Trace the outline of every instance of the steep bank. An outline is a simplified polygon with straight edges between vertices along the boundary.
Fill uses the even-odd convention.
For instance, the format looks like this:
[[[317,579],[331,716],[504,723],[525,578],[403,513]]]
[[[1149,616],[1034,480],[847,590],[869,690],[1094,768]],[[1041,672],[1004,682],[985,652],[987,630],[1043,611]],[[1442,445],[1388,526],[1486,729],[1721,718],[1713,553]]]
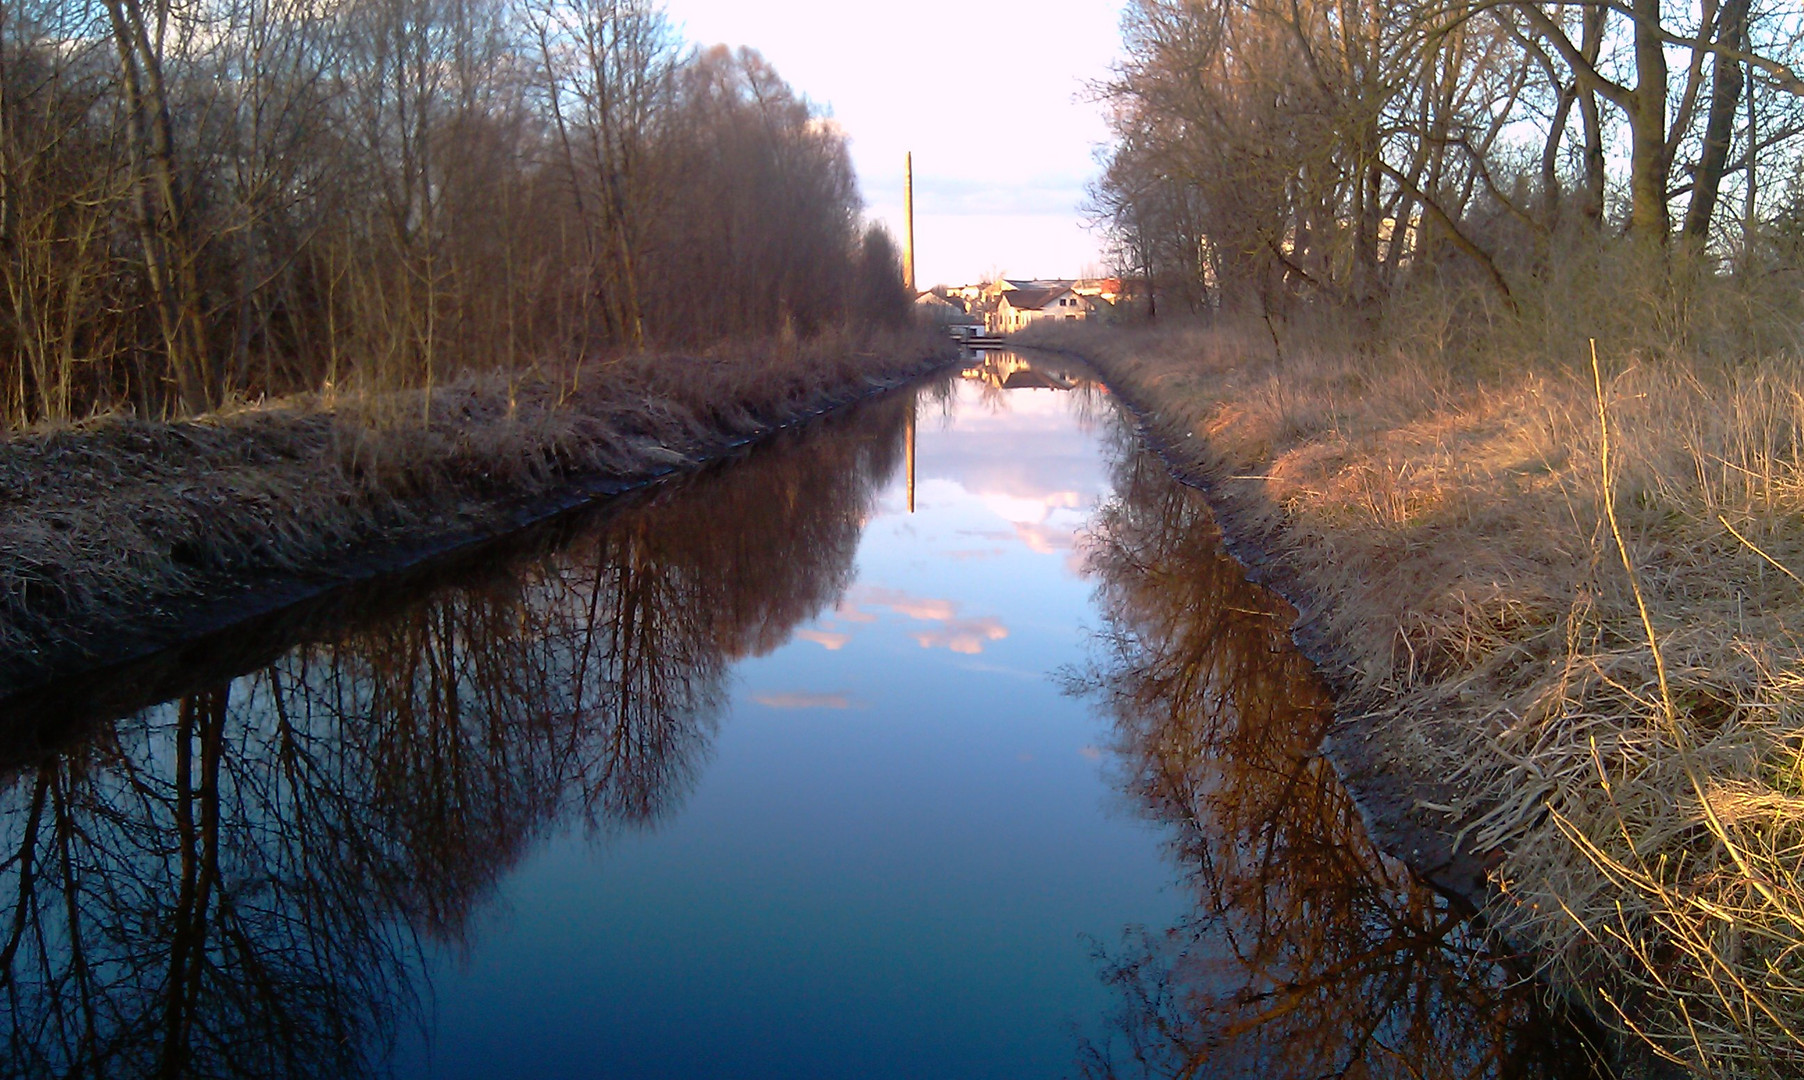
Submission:
[[[1300,609],[1297,637],[1338,690],[1340,721],[1329,751],[1375,816],[1374,832],[1431,878],[1488,904],[1490,915],[1551,960],[1549,974],[1606,1017],[1626,1012],[1662,1052],[1706,1072],[1782,1074],[1799,1063],[1804,905],[1799,896],[1801,671],[1804,588],[1784,567],[1804,566],[1799,446],[1804,424],[1804,370],[1786,357],[1729,368],[1659,357],[1605,357],[1603,394],[1612,458],[1606,487],[1599,403],[1588,362],[1506,364],[1377,353],[1338,341],[1253,325],[1137,332],[1079,331],[1034,339],[1088,359],[1141,414],[1173,465],[1208,488],[1241,555]]]
[[[1138,334],[1132,351],[1119,351],[1122,344],[1089,336],[1075,342],[1069,332],[1020,347],[1056,353],[1088,364],[1104,378],[1117,400],[1133,415],[1146,442],[1180,481],[1204,491],[1224,544],[1246,570],[1247,578],[1278,593],[1298,611],[1290,636],[1336,694],[1338,724],[1328,735],[1322,751],[1358,804],[1369,834],[1385,852],[1405,862],[1414,874],[1477,911],[1493,899],[1485,861],[1455,842],[1457,834],[1441,814],[1424,811],[1445,784],[1429,776],[1417,776],[1374,753],[1371,744],[1378,715],[1350,707],[1363,657],[1352,641],[1335,636],[1329,620],[1333,599],[1298,559],[1290,517],[1266,495],[1255,465],[1224,453],[1218,441],[1197,437],[1198,406],[1208,401],[1158,379],[1144,379],[1141,364],[1150,356],[1160,356],[1164,341]]]
[[[956,359],[956,350],[936,335],[900,334],[859,343],[829,340],[682,356],[638,356],[559,372],[466,379],[431,391],[338,398],[307,395],[179,424],[155,424],[116,415],[71,428],[9,436],[0,453],[0,697],[78,668],[129,659],[234,619],[519,526],[589,498],[619,492],[718,457],[789,424],[905,381]]]

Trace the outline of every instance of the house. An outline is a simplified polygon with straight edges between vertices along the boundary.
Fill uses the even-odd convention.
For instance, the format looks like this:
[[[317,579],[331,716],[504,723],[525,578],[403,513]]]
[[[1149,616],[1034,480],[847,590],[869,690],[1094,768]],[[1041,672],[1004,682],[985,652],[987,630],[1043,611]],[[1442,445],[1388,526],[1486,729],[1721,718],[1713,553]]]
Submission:
[[[1025,288],[1017,287],[1003,292],[991,317],[989,327],[993,332],[1006,333],[1020,330],[1035,322],[1047,320],[1066,321],[1083,321],[1090,317],[1093,307],[1089,299],[1079,295],[1068,285],[1054,284]]]
[[[1069,283],[1063,281],[1027,279],[1012,279],[999,277],[981,286],[980,292],[983,299],[993,306],[1005,293],[1018,291],[1048,288]]]
[[[1110,304],[1115,303],[1123,294],[1123,283],[1121,277],[1105,277],[1107,278],[1081,279],[1073,283],[1073,290],[1081,296],[1096,298]]]

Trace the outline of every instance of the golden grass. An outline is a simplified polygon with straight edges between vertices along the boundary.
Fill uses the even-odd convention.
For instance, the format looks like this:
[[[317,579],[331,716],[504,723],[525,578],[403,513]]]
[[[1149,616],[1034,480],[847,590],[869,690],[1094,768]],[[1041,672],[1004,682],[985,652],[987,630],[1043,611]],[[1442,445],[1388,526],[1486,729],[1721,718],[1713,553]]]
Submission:
[[[1804,1064],[1804,582],[1804,361],[1787,352],[1731,363],[1699,347],[1603,350],[1595,381],[1588,356],[1520,353],[1508,364],[1494,351],[1427,347],[1360,348],[1331,326],[1285,339],[1280,357],[1261,324],[1132,332],[1083,330],[1055,342],[1095,360],[1123,396],[1144,406],[1180,465],[1210,480],[1231,527],[1294,577],[1303,625],[1369,752],[1422,793],[1415,815],[1478,853],[1500,853],[1493,879],[1499,924],[1539,948],[1555,981],[1677,1062],[1716,1075],[1789,1074]]]
[[[344,561],[385,545],[416,545],[503,530],[535,502],[578,480],[635,482],[721,454],[734,446],[879,386],[891,385],[955,355],[943,338],[910,332],[867,340],[834,337],[681,356],[635,356],[560,370],[464,377],[429,392],[313,394],[229,410],[195,421],[165,425],[120,416],[0,438],[0,693],[118,648],[119,633],[168,637],[184,606],[195,599],[251,588],[271,574],[330,576]]]

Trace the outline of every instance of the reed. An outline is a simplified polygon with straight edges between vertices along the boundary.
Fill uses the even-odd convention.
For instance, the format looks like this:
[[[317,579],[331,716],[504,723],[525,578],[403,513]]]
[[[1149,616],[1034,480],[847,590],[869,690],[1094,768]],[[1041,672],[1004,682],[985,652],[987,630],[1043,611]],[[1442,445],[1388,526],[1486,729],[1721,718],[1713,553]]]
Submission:
[[[1377,346],[1331,321],[1291,329],[1278,351],[1261,325],[1227,322],[1149,332],[1083,330],[1060,343],[1096,360],[1121,394],[1143,406],[1178,466],[1210,481],[1229,531],[1260,552],[1299,602],[1300,632],[1337,688],[1349,743],[1415,791],[1414,819],[1488,861],[1496,923],[1538,949],[1550,978],[1666,1058],[1708,1075],[1788,1075],[1804,1064],[1804,697],[1804,589],[1796,575],[1804,559],[1804,363],[1788,348],[1740,360],[1691,326],[1686,340],[1603,347],[1595,369],[1564,335],[1548,334],[1541,347],[1479,338],[1456,326],[1438,348],[1415,338]]]

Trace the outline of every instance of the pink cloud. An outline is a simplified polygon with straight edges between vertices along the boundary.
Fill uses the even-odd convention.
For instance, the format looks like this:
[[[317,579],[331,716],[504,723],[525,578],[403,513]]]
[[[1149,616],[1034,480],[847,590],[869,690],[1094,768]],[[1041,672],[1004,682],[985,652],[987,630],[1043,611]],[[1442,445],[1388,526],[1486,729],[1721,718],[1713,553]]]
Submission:
[[[846,709],[863,706],[861,702],[856,702],[844,693],[770,692],[753,695],[753,699],[756,703],[773,708],[793,709],[812,708]]]
[[[1032,551],[1043,554],[1051,554],[1070,549],[1074,546],[1075,538],[1074,530],[1041,524],[1017,522],[1014,527],[1016,535]]]
[[[950,621],[943,629],[912,634],[913,639],[924,648],[944,647],[955,653],[967,655],[977,655],[983,651],[984,642],[1005,639],[1008,635],[1008,629],[997,619],[986,617],[977,619],[963,619]]]
[[[875,614],[863,611],[848,600],[842,600],[837,607],[834,614],[839,619],[854,623],[867,623],[876,621],[877,617]]]
[[[849,642],[850,638],[848,634],[809,629],[802,629],[795,632],[795,637],[818,644],[830,651],[836,651],[842,648]]]
[[[959,618],[957,601],[918,597],[899,590],[870,586],[861,586],[852,591],[857,602],[874,607],[883,607],[911,619],[944,624],[939,628],[912,634],[913,639],[924,648],[944,647],[956,653],[971,655],[981,654],[985,641],[1000,640],[1008,636],[1008,629],[994,617]]]
[[[945,621],[956,617],[957,605],[955,601],[914,596],[903,591],[874,586],[864,586],[853,590],[858,603],[890,608],[900,614],[922,621]]]

